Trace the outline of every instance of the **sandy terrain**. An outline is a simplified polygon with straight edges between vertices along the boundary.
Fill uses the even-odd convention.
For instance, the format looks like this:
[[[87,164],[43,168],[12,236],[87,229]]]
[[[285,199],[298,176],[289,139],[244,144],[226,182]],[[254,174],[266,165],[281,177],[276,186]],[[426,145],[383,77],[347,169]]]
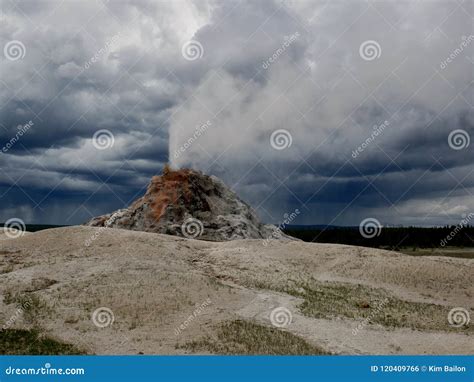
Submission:
[[[21,236],[25,236],[30,234],[30,232],[26,232],[26,231],[21,232],[15,229],[10,228],[8,231],[4,231],[6,230],[2,228],[0,228],[0,240],[9,240],[9,239]]]
[[[75,344],[89,353],[102,354],[181,354],[189,352],[185,346],[189,342],[213,335],[221,322],[232,320],[246,320],[272,327],[271,312],[276,308],[285,308],[292,317],[282,329],[304,339],[309,343],[334,354],[465,354],[474,352],[474,338],[473,323],[454,328],[448,321],[448,314],[452,308],[463,308],[474,319],[474,260],[431,256],[417,257],[381,250],[340,245],[297,242],[272,242],[266,247],[261,240],[240,240],[220,243],[199,241],[164,235],[107,228],[69,227],[36,232],[19,238],[0,240],[0,291],[3,297],[0,307],[0,322],[6,322],[15,316],[11,328],[37,327],[54,338]],[[102,307],[110,309],[114,318],[113,324],[98,328],[91,318],[96,310]],[[15,315],[19,300],[35,296],[33,314]],[[110,313],[96,317],[96,322],[107,324]]]

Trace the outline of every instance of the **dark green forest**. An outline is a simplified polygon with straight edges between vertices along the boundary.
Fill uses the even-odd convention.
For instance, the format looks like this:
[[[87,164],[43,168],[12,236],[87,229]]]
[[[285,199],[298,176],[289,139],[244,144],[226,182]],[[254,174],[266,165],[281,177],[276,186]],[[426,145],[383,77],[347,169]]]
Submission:
[[[382,228],[379,235],[372,238],[364,238],[359,231],[359,227],[330,227],[320,228],[308,226],[288,226],[283,229],[284,233],[307,242],[335,243],[398,250],[405,247],[422,248],[463,247],[474,247],[474,226],[461,227],[457,226],[451,226],[430,228],[410,227],[392,227]],[[448,236],[452,239],[447,240]]]

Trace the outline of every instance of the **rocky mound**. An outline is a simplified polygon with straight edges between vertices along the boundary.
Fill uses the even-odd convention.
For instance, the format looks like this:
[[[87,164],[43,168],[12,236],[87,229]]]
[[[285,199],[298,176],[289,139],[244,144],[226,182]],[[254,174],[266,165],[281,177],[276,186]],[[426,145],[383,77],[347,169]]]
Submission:
[[[140,231],[168,234],[213,241],[223,241],[237,239],[261,239],[286,237],[274,226],[261,224],[255,212],[221,181],[216,177],[206,175],[198,171],[187,169],[173,171],[166,168],[162,175],[153,177],[144,196],[137,200],[128,208],[119,210],[112,213],[94,218],[85,225],[89,226],[117,228]]]

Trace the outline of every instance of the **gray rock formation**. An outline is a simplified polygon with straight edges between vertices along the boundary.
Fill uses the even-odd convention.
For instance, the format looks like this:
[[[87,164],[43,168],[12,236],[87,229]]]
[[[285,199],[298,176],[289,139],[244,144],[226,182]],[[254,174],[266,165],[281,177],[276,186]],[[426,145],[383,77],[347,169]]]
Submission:
[[[137,200],[127,208],[105,215],[94,218],[85,225],[92,226],[118,228],[175,235],[211,241],[222,241],[238,239],[275,239],[286,238],[277,227],[270,225],[265,225],[260,222],[255,212],[220,180],[213,176],[208,176],[198,171],[187,169],[173,171],[166,168],[163,175],[153,177],[144,196]]]

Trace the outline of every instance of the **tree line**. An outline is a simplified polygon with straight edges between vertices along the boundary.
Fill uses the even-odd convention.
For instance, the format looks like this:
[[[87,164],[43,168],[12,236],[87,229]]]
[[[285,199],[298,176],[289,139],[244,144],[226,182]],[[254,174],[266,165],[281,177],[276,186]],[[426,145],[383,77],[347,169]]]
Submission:
[[[425,248],[452,247],[474,247],[474,226],[467,226],[463,227],[455,226],[435,227],[431,228],[409,227],[383,227],[378,235],[371,238],[364,237],[360,232],[358,227],[345,227],[311,228],[294,227],[288,226],[283,231],[287,234],[307,242],[332,243],[380,248],[397,249],[406,247]]]

